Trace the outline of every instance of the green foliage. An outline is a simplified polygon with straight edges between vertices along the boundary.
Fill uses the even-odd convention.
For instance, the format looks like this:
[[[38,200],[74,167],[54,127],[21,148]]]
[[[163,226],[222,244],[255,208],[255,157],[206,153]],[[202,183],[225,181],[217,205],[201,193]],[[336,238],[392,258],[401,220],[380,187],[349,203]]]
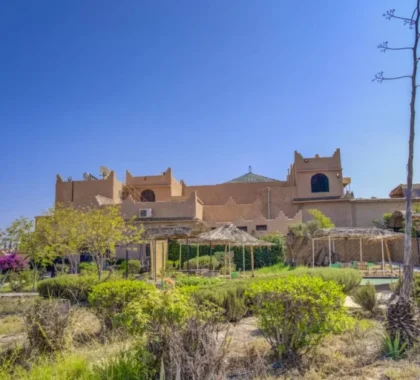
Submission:
[[[141,266],[141,262],[138,260],[129,260],[128,263],[128,274],[131,276],[138,275],[140,272]],[[125,260],[121,265],[120,268],[123,273],[126,273],[127,263]]]
[[[91,275],[93,275],[97,273],[97,268],[95,263],[91,262],[81,262],[79,266],[80,273],[84,275],[86,274]]]
[[[208,277],[186,276],[181,276],[176,278],[176,286],[177,288],[181,288],[189,286],[198,286],[202,287],[207,286],[217,285],[221,284],[225,282],[225,280],[215,277]]]
[[[258,269],[255,272],[256,276],[263,275],[274,275],[279,273],[280,272],[284,272],[290,269],[291,268],[284,263],[279,263],[272,266],[270,266]]]
[[[27,290],[31,290],[31,287],[34,281],[39,281],[39,272],[32,270],[25,270],[18,272],[10,272],[8,279],[11,290],[15,292],[21,292]]]
[[[227,284],[226,286],[220,287],[206,288],[198,289],[194,292],[192,292],[192,299],[201,307],[209,303],[213,304],[220,308],[228,321],[233,322],[237,322],[241,320],[248,311],[247,301],[245,295],[245,287],[241,284],[238,285],[234,284]]]
[[[388,226],[391,218],[392,217],[392,213],[384,213],[383,216],[383,222],[385,226]]]
[[[372,313],[375,309],[377,305],[376,289],[374,285],[373,285],[368,282],[365,286],[359,286],[355,291],[352,297],[353,301],[360,305],[363,309]]]
[[[220,274],[223,275],[230,275],[232,271],[233,272],[236,271],[236,267],[235,264],[231,263],[230,268],[229,265],[221,267],[220,270]]]
[[[300,276],[307,275],[320,277],[326,281],[333,281],[342,286],[343,286],[343,291],[347,294],[351,293],[354,289],[358,287],[362,279],[360,272],[354,269],[321,268],[315,268],[299,267],[294,269],[289,267],[284,268],[276,266],[272,267],[267,267],[256,271],[256,276],[260,277],[273,277],[280,278],[278,277]]]
[[[420,274],[415,274],[414,277],[414,284],[413,289],[414,297],[418,306],[420,307]]]
[[[317,209],[310,209],[306,211],[313,217],[313,218],[318,224],[320,229],[321,228],[331,228],[335,227],[330,218],[328,217],[319,210]]]
[[[41,297],[46,298],[59,298],[68,299],[71,303],[86,302],[89,294],[92,290],[93,286],[99,283],[97,276],[91,276],[65,275],[62,276],[44,280],[39,282],[38,287],[38,291]]]
[[[284,261],[285,253],[285,240],[282,235],[275,233],[270,233],[260,238],[275,244],[273,247],[256,247],[254,250],[254,264],[255,268],[259,268],[276,264]],[[242,247],[231,247],[231,249],[234,253],[233,261],[237,269],[251,271],[251,262],[250,249],[245,247],[245,268],[243,268],[243,254]],[[225,248],[224,246],[212,246],[210,251],[210,245],[200,246],[200,257],[205,256],[210,256],[218,258],[219,268],[223,265],[225,259],[223,259]],[[179,260],[179,244],[175,241],[171,241],[168,246],[168,259],[172,261]],[[182,244],[181,263],[184,268],[184,264],[188,257],[187,254],[187,246]],[[196,248],[190,245],[189,259],[196,258],[197,254]]]
[[[30,370],[23,366],[15,366],[12,371],[11,369],[3,370],[0,367],[0,378],[3,380],[51,380],[55,379],[64,380],[93,380],[100,379],[93,374],[89,366],[88,360],[85,357],[69,355],[68,354],[54,357],[54,362],[49,358],[42,358],[31,364]]]
[[[179,267],[179,260],[168,260],[167,259],[166,264],[167,269],[172,268],[174,268],[175,269]]]
[[[258,317],[260,327],[269,343],[280,358],[284,360],[299,360],[301,354],[318,344],[321,338],[332,332],[338,331],[342,326],[345,320],[344,299],[345,297],[340,286],[330,281],[325,281],[320,278],[307,276],[298,277],[288,276],[290,277],[263,281],[259,281],[252,283],[246,293],[253,302],[253,311]]]
[[[209,257],[211,256],[199,256],[197,261],[197,257],[192,258],[189,260],[184,262],[183,264],[183,268],[186,269],[188,268],[193,269],[211,269],[213,268],[215,270],[220,268],[220,264],[215,256]]]
[[[117,280],[110,282],[105,282],[95,285],[88,297],[89,302],[92,307],[95,308],[99,315],[104,318],[105,323],[110,327],[117,323],[125,307],[132,301],[139,298],[143,299],[153,295],[157,292],[154,286],[138,280]]]
[[[182,328],[187,322],[188,318],[197,312],[190,301],[189,296],[180,292],[176,289],[172,289],[161,292],[151,292],[148,294],[143,294],[130,303],[126,306],[122,315],[125,326],[133,333],[138,334],[143,334],[146,330],[150,335],[156,330],[159,335],[173,328]]]
[[[107,361],[102,365],[95,365],[93,368],[94,379],[103,380],[129,380],[148,379],[152,379],[155,372],[153,369],[154,356],[151,354],[141,346],[139,346],[132,349],[121,352]]]
[[[398,360],[403,357],[407,347],[408,342],[402,342],[400,335],[400,331],[397,331],[394,340],[389,334],[385,334],[383,338],[382,347],[383,354],[387,357],[393,360]]]

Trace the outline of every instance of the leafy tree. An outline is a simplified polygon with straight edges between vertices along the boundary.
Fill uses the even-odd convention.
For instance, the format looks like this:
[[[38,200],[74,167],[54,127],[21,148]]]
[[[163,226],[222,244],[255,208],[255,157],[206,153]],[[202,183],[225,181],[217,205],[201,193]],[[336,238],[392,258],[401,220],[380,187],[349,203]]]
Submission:
[[[80,219],[83,242],[83,248],[92,255],[95,261],[97,267],[98,279],[102,276],[104,264],[106,259],[115,256],[116,246],[123,244],[135,244],[141,242],[143,230],[141,226],[136,224],[132,221],[126,223],[120,213],[120,209],[118,205],[109,205],[94,209],[86,209],[80,215]]]
[[[330,218],[328,217],[319,210],[317,209],[309,209],[307,211],[319,225],[319,228],[331,228],[335,227]]]
[[[76,273],[76,262],[75,258],[79,253],[84,240],[83,222],[82,224],[83,215],[81,211],[70,206],[65,206],[61,204],[56,204],[45,216],[38,219],[37,228],[44,237],[46,242],[46,249],[50,252],[62,258],[68,258],[70,263],[72,273]]]

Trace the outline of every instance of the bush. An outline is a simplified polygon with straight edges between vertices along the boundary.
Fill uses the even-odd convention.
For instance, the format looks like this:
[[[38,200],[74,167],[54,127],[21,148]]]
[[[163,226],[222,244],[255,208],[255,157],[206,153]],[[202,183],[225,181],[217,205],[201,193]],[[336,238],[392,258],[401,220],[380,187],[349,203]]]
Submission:
[[[155,372],[153,369],[154,356],[141,346],[117,354],[102,365],[95,365],[93,368],[94,377],[89,377],[89,379],[108,380],[108,379],[119,380],[129,380],[148,379],[152,379]]]
[[[79,266],[80,273],[83,274],[96,275],[97,273],[97,267],[95,263],[93,262],[81,262]]]
[[[245,288],[242,286],[229,285],[226,287],[214,287],[210,289],[198,289],[191,294],[193,300],[200,306],[206,305],[207,302],[215,305],[223,310],[223,314],[229,322],[237,322],[241,320],[248,311],[248,307],[245,296]]]
[[[275,279],[268,281],[258,281],[251,284],[247,294],[253,300],[253,311],[258,316],[260,327],[268,341],[280,359],[294,362],[300,359],[301,355],[319,343],[320,339],[329,333],[336,331],[343,326],[345,319],[344,301],[345,297],[340,286],[332,282],[316,277],[305,276],[297,277],[290,276],[286,278]]]
[[[229,269],[229,266],[226,267],[224,266],[220,268],[220,274],[223,275],[230,275],[232,271],[233,272],[236,271],[236,266],[233,264],[231,264]]]
[[[140,273],[141,267],[141,262],[138,260],[129,260],[128,263],[128,274],[131,276],[137,275]],[[125,275],[127,267],[127,263],[125,260],[121,265],[120,268],[121,270]]]
[[[377,305],[376,289],[374,285],[373,285],[368,282],[365,286],[359,286],[355,291],[352,297],[353,301],[360,305],[363,309],[371,313],[374,311]]]
[[[152,293],[156,293],[156,289],[154,286],[138,280],[114,280],[116,281],[100,283],[94,286],[88,298],[89,302],[104,319],[107,326],[111,327],[118,322],[118,319],[126,306],[133,300],[144,297],[149,297]]]
[[[203,287],[207,286],[218,285],[225,282],[225,280],[215,277],[207,277],[187,276],[180,276],[176,278],[176,287],[196,286]]]
[[[66,328],[69,325],[71,309],[69,300],[44,300],[38,299],[25,314],[24,320],[30,349],[35,351],[46,352],[53,352],[65,349],[69,342]]]
[[[307,275],[320,277],[326,281],[333,281],[343,286],[343,291],[348,294],[358,287],[362,279],[360,272],[354,269],[321,268],[315,268],[299,267],[295,269],[287,268],[290,270],[279,270],[278,266],[271,267],[269,267],[256,271],[257,276],[275,277],[302,276]]]
[[[211,256],[213,257],[207,256],[200,256],[197,261],[197,257],[192,258],[189,260],[184,262],[183,267],[185,269],[189,268],[192,269],[213,269],[211,268],[217,269],[221,266],[216,258],[217,257]]]
[[[59,298],[68,299],[71,303],[86,302],[88,299],[88,295],[92,290],[93,286],[99,283],[97,276],[88,276],[67,275],[53,278],[40,281],[38,285],[38,291],[41,297],[46,298]]]
[[[413,291],[414,293],[414,297],[418,306],[420,307],[420,274],[415,274],[414,277],[414,287]]]

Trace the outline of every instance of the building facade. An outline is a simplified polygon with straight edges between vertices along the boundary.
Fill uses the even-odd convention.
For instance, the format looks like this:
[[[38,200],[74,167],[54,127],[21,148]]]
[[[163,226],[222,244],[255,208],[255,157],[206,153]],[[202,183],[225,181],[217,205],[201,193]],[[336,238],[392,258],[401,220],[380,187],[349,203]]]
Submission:
[[[338,148],[331,157],[316,157],[306,158],[296,151],[293,164],[289,168],[286,180],[280,180],[269,178],[250,172],[225,183],[212,185],[189,186],[183,180],[179,181],[173,176],[171,167],[159,175],[133,175],[126,170],[125,182],[119,181],[113,171],[105,171],[100,179],[85,173],[84,180],[74,181],[70,178],[65,182],[58,174],[56,182],[56,202],[81,206],[98,206],[106,204],[119,204],[124,217],[130,218],[134,216],[143,221],[146,227],[156,225],[193,224],[200,220],[212,228],[230,222],[248,232],[257,236],[272,232],[287,233],[289,225],[309,220],[308,209],[317,208],[329,217],[336,226],[357,227],[371,226],[374,219],[381,220],[384,213],[405,209],[404,185],[401,185],[392,190],[389,198],[356,199],[348,189],[352,179],[343,176],[340,151]],[[419,194],[415,193],[415,203],[420,201]]]

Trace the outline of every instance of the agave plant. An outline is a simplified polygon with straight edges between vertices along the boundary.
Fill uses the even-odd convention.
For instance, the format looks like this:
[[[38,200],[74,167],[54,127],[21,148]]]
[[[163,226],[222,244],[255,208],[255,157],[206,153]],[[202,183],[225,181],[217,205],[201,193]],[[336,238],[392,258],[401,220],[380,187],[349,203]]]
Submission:
[[[408,343],[407,341],[402,342],[399,329],[395,334],[394,339],[390,334],[386,333],[383,338],[383,351],[386,357],[394,360],[398,360],[402,358]]]

